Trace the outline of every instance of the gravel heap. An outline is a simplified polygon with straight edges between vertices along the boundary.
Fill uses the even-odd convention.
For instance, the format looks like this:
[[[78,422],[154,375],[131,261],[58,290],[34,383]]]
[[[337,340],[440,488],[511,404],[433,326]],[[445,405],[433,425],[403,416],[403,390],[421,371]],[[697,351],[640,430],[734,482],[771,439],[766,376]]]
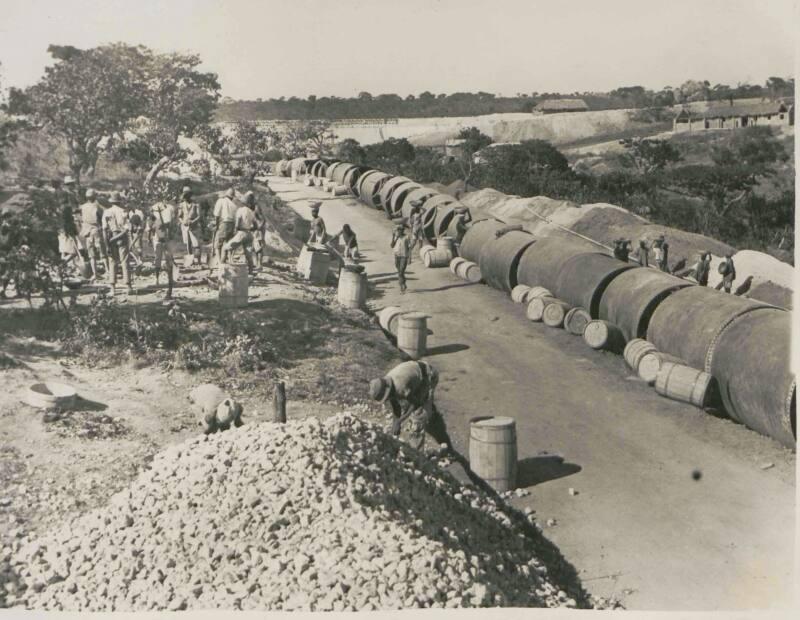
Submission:
[[[226,433],[194,438],[161,452],[128,488],[113,496],[108,506],[89,512],[38,540],[25,541],[12,553],[7,546],[0,555],[0,581],[8,592],[7,605],[70,611],[123,611],[199,609],[290,610],[354,610],[486,606],[576,606],[576,601],[554,584],[543,561],[535,556],[542,543],[504,503],[473,487],[460,485],[450,474],[372,424],[345,412],[323,422],[313,418],[281,424],[248,425]]]

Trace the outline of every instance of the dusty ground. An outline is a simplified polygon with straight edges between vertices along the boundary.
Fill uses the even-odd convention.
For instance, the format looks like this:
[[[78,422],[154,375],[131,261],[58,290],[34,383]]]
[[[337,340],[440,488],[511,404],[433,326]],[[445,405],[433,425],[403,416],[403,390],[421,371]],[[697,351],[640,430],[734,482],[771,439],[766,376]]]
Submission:
[[[341,309],[332,302],[334,288],[304,285],[291,273],[288,263],[272,263],[251,280],[249,308],[232,312],[216,303],[217,291],[205,281],[208,269],[185,270],[175,295],[181,310],[190,314],[195,329],[212,331],[227,321],[250,320],[262,325],[265,337],[274,347],[278,358],[255,372],[237,373],[228,368],[207,368],[192,372],[172,367],[170,356],[112,355],[90,351],[78,356],[66,355],[58,338],[64,316],[28,309],[25,302],[10,299],[0,302],[0,389],[5,396],[0,403],[0,551],[26,532],[41,532],[71,513],[80,513],[103,504],[113,492],[126,485],[159,449],[200,432],[186,396],[193,386],[210,380],[222,385],[245,404],[245,422],[271,419],[274,381],[286,381],[289,417],[328,416],[346,405],[375,420],[383,421],[383,413],[364,404],[364,384],[374,371],[401,359],[368,314]],[[76,388],[80,398],[74,411],[64,413],[39,411],[19,401],[28,385],[45,380],[65,382]],[[168,309],[163,303],[164,290],[151,275],[137,278],[135,295],[118,295],[118,304],[133,311],[166,316]],[[84,288],[76,298],[79,311],[106,285]]]
[[[728,420],[661,397],[631,373],[621,357],[592,351],[577,337],[526,320],[524,310],[499,291],[457,280],[447,269],[424,269],[418,259],[410,266],[409,293],[401,295],[394,279],[389,247],[390,229],[383,215],[351,199],[331,199],[318,190],[274,178],[270,184],[305,217],[308,199],[323,200],[322,215],[332,231],[349,221],[358,236],[370,279],[377,287],[369,305],[375,310],[393,304],[429,312],[429,358],[442,372],[437,399],[455,446],[466,455],[470,418],[489,413],[516,417],[521,484],[531,495],[513,500],[520,508],[533,507],[542,526],[552,519],[555,524],[543,530],[579,570],[587,590],[598,596],[620,596],[628,609],[697,610],[783,607],[791,601],[795,520],[795,456],[775,442]],[[693,480],[692,471],[700,470],[700,480]]]

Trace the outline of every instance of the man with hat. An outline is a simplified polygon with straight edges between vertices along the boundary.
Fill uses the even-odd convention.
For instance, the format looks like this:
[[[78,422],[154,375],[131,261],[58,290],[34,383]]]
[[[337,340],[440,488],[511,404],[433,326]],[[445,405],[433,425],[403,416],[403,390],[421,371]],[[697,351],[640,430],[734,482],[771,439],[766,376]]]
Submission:
[[[97,200],[97,196],[94,189],[90,188],[86,190],[86,198],[87,202],[80,206],[81,229],[80,234],[82,240],[89,257],[93,280],[98,278],[97,261],[106,258],[105,251],[105,247],[102,241],[102,221],[103,209]]]
[[[115,296],[117,277],[117,263],[121,265],[122,274],[129,294],[132,293],[131,276],[128,263],[130,251],[129,221],[127,212],[121,206],[122,200],[118,191],[111,194],[109,201],[111,206],[104,211],[102,218],[102,223],[108,250],[109,266],[111,277],[111,296]]]
[[[235,201],[235,189],[231,186],[216,202],[213,211],[213,215],[215,219],[215,238],[214,243],[218,261],[223,263],[223,246],[235,235],[235,226],[236,214],[238,207]]]
[[[325,222],[319,215],[321,204],[318,200],[310,204],[312,218],[310,235],[309,237],[308,244],[316,243],[325,244],[328,239]]]
[[[183,242],[186,247],[187,256],[192,256],[194,263],[200,263],[200,247],[199,243],[200,225],[200,209],[198,204],[192,200],[192,194],[190,186],[183,186],[181,194],[181,201],[179,207],[179,215]]]
[[[434,417],[438,415],[434,406],[434,394],[438,381],[438,372],[430,363],[423,361],[407,361],[398,365],[383,377],[374,379],[369,383],[369,392],[372,399],[381,403],[389,402],[393,413],[392,435],[399,436],[403,422],[411,417],[410,436],[410,444],[419,451],[423,448],[426,430],[430,427]]]
[[[235,227],[236,231],[232,238],[223,245],[223,262],[227,262],[230,253],[241,247],[245,255],[248,267],[248,271],[252,274],[254,270],[254,266],[252,257],[253,245],[253,232],[257,227],[256,215],[253,210],[256,204],[254,192],[247,192],[244,197],[244,204],[237,209],[235,216]]]
[[[411,260],[411,252],[412,244],[405,232],[405,225],[402,221],[395,225],[395,228],[390,245],[393,252],[401,293],[405,293],[407,289],[405,275],[407,267]]]
[[[156,285],[159,281],[162,259],[165,260],[168,285],[166,299],[171,299],[174,280],[173,272],[175,263],[174,257],[177,250],[177,214],[174,206],[162,200],[160,200],[151,207],[149,219],[155,258],[155,273]]]

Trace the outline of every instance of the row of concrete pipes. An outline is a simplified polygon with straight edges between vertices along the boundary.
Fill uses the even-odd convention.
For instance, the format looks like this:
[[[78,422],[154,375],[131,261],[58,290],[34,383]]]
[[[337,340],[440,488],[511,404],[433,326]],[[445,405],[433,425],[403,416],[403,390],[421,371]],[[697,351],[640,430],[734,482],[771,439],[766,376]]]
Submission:
[[[654,269],[639,267],[600,252],[591,243],[564,233],[540,238],[520,229],[508,232],[508,224],[494,218],[473,222],[460,245],[460,256],[479,265],[485,284],[509,293],[517,284],[544,287],[569,305],[585,309],[593,319],[605,320],[618,327],[627,341],[637,338],[647,339],[659,350],[681,360],[687,365],[708,372],[714,379],[721,403],[730,418],[793,449],[796,445],[796,383],[790,361],[791,313],[785,309],[749,299],[726,294]],[[300,159],[299,171],[346,186],[350,194],[372,207],[385,210],[391,217],[408,217],[412,199],[423,200],[425,235],[432,240],[447,234],[460,201],[404,178],[350,163]],[[285,165],[290,177],[294,160]]]

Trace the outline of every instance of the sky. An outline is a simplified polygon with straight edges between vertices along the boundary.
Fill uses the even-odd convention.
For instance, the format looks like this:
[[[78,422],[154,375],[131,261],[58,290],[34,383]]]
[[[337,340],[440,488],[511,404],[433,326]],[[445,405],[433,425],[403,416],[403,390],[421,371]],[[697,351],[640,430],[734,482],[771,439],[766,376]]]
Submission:
[[[768,76],[793,76],[800,13],[794,0],[409,0],[0,0],[0,81],[4,88],[35,84],[51,60],[45,49],[52,43],[84,48],[117,41],[145,45],[159,51],[189,51],[200,54],[205,69],[219,74],[223,96],[244,99],[317,95],[349,97],[361,92],[415,94],[428,90],[436,94],[479,90],[512,96],[517,93],[606,91],[625,84],[656,88],[679,85],[688,79],[709,80],[712,84],[763,83]]]

